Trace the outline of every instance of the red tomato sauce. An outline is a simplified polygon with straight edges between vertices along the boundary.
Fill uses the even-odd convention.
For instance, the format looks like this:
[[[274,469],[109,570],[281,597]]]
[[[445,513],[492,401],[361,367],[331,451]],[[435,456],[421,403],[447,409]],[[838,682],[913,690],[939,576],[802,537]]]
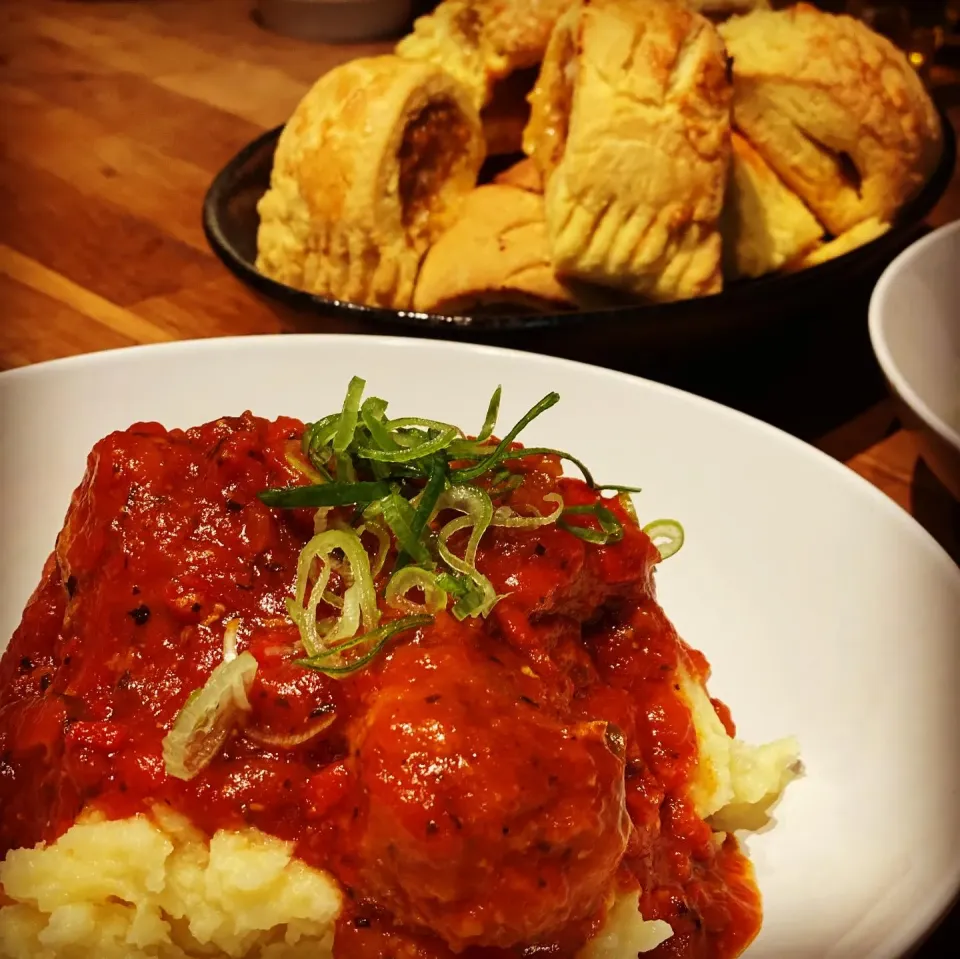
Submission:
[[[119,819],[167,803],[207,832],[250,825],[295,843],[299,857],[336,875],[346,894],[334,949],[340,959],[572,956],[600,926],[614,890],[641,889],[641,913],[670,922],[675,934],[650,956],[721,959],[739,954],[760,928],[759,900],[748,863],[731,838],[720,846],[684,797],[697,758],[695,731],[676,676],[682,666],[705,679],[707,661],[684,645],[654,599],[653,570],[659,554],[614,498],[604,502],[625,525],[620,543],[593,545],[554,525],[531,530],[491,529],[482,540],[477,565],[504,597],[486,621],[439,613],[433,625],[399,635],[368,669],[340,680],[294,665],[298,632],[286,615],[300,551],[314,531],[312,510],[269,510],[256,497],[263,488],[308,482],[294,464],[303,424],[290,418],[269,422],[246,414],[183,432],[141,423],[96,444],[43,577],[0,664],[0,852],[58,838],[86,807]],[[240,733],[189,783],[165,775],[161,743],[185,700],[222,660],[224,625],[239,619],[238,646],[258,659],[247,732]],[[599,495],[580,481],[561,477],[557,459],[533,455],[510,465],[526,479],[508,500],[515,510],[554,508],[544,496],[559,491],[567,505],[596,503]],[[313,727],[318,735],[294,746],[291,741]]]

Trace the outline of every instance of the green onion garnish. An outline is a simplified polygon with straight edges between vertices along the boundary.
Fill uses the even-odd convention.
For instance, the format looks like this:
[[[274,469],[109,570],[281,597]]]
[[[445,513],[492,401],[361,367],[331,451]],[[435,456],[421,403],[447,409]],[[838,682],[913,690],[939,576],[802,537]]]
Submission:
[[[335,649],[310,658],[295,660],[297,664],[326,674],[332,677],[342,677],[363,669],[376,657],[391,638],[401,632],[432,624],[434,617],[427,615],[402,617],[342,644]],[[358,648],[362,646],[368,647],[364,653],[357,658],[350,660],[344,660],[341,653],[345,650]]]
[[[566,508],[557,521],[557,525],[581,539],[594,544],[603,545],[619,542],[623,537],[623,527],[618,518],[606,507],[600,504],[576,506]],[[595,517],[600,527],[600,531],[590,527],[571,524],[564,518],[572,515],[589,515]]]
[[[316,508],[316,537],[304,548],[298,569],[295,597],[288,601],[289,614],[299,628],[306,657],[299,662],[337,677],[364,667],[397,632],[430,622],[431,615],[447,608],[458,618],[488,615],[499,599],[491,583],[476,567],[481,540],[491,526],[532,529],[554,524],[589,543],[612,544],[623,538],[623,525],[603,500],[588,506],[566,507],[558,492],[543,497],[551,508],[541,514],[528,506],[519,512],[511,505],[510,494],[524,483],[526,473],[511,469],[511,462],[533,455],[554,456],[575,464],[592,490],[617,492],[624,509],[633,520],[628,493],[640,491],[635,487],[598,485],[584,462],[561,450],[544,447],[511,448],[525,427],[560,400],[558,393],[550,393],[529,409],[499,442],[493,439],[500,408],[501,388],[494,390],[477,438],[470,439],[454,424],[422,417],[389,418],[387,402],[379,397],[363,398],[364,380],[353,376],[340,411],[306,426],[301,444],[310,485],[264,490],[259,496],[266,505],[277,508]],[[385,605],[413,615],[379,626],[377,581]],[[380,577],[392,548],[396,557],[392,574],[383,582]],[[360,536],[376,537],[375,556],[371,562]],[[329,511],[343,506],[355,506],[352,517]],[[460,532],[467,537],[455,551],[451,544]],[[592,517],[593,523],[576,522],[575,517]],[[424,598],[410,599],[413,590]]]
[[[658,549],[662,560],[666,560],[678,552],[684,542],[684,528],[678,521],[670,519],[661,519],[647,524],[643,530]]]

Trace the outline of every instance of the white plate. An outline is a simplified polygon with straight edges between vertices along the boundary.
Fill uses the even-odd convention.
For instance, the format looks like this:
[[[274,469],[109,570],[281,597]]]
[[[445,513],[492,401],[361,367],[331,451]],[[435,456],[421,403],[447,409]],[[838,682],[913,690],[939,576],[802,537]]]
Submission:
[[[390,400],[392,409],[480,426],[493,386],[505,386],[501,424],[514,420],[545,393],[558,389],[563,401],[523,433],[527,443],[560,446],[585,459],[601,481],[644,486],[636,501],[642,517],[678,516],[687,528],[687,544],[659,573],[660,599],[682,634],[714,662],[712,691],[731,706],[743,737],[762,741],[795,732],[802,746],[807,776],[792,785],[776,812],[777,828],[749,840],[766,906],[764,929],[748,955],[754,959],[891,959],[907,950],[947,907],[960,883],[960,570],[923,530],[878,491],[817,451],[763,424],[698,398],[632,377],[531,354],[411,339],[293,336],[215,340],[115,351],[0,375],[0,636],[10,635],[51,547],[92,443],[109,431],[146,418],[181,428],[248,409],[269,418],[284,413],[313,419],[338,407],[350,374],[366,376],[369,390]]]

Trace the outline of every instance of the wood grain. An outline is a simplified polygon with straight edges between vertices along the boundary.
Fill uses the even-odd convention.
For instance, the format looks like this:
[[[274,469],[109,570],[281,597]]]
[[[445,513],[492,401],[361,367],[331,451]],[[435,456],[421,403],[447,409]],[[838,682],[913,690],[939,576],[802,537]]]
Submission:
[[[0,280],[3,320],[0,329],[0,369],[97,349],[180,338],[304,329],[304,319],[260,298],[227,273],[208,250],[200,224],[201,201],[212,176],[242,146],[265,129],[282,122],[311,83],[325,71],[352,57],[379,52],[383,46],[330,46],[303,43],[259,29],[245,0],[146,0],[118,2],[79,2],[75,0],[6,0],[0,6]],[[956,510],[924,505],[939,495],[934,481],[918,462],[914,440],[897,430],[891,407],[884,403],[823,438],[820,444],[924,521],[945,545],[955,550],[960,524]],[[960,123],[960,70],[940,67],[934,77],[956,127]],[[958,176],[930,220],[933,226],[960,217],[960,180]]]

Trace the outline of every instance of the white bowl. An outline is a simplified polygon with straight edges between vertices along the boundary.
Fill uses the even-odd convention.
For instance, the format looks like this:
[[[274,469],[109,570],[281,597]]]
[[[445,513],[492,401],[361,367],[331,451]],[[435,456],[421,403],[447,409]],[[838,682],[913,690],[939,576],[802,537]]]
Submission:
[[[876,286],[870,303],[869,326],[873,349],[897,403],[904,425],[917,432],[924,460],[953,495],[960,500],[960,221],[941,228],[908,248],[889,265]]]
[[[387,398],[396,414],[436,415],[478,429],[492,388],[503,383],[502,424],[512,423],[547,391],[559,390],[562,402],[530,425],[521,438],[529,444],[562,447],[587,461],[599,481],[643,486],[635,501],[641,517],[675,516],[685,524],[686,544],[658,573],[659,599],[682,635],[714,663],[711,692],[729,704],[744,739],[757,742],[792,733],[800,740],[805,771],[775,810],[776,827],[747,838],[765,905],[764,927],[748,953],[750,959],[894,959],[907,951],[942,914],[960,887],[960,641],[960,570],[938,544],[910,517],[874,487],[814,449],[756,420],[696,397],[623,374],[527,353],[409,338],[301,335],[210,340],[107,352],[3,373],[0,382],[0,647],[13,630],[56,537],[91,444],[108,432],[143,419],[184,427],[248,409],[268,418],[283,413],[311,419],[339,407],[351,373],[367,377],[369,393]]]

